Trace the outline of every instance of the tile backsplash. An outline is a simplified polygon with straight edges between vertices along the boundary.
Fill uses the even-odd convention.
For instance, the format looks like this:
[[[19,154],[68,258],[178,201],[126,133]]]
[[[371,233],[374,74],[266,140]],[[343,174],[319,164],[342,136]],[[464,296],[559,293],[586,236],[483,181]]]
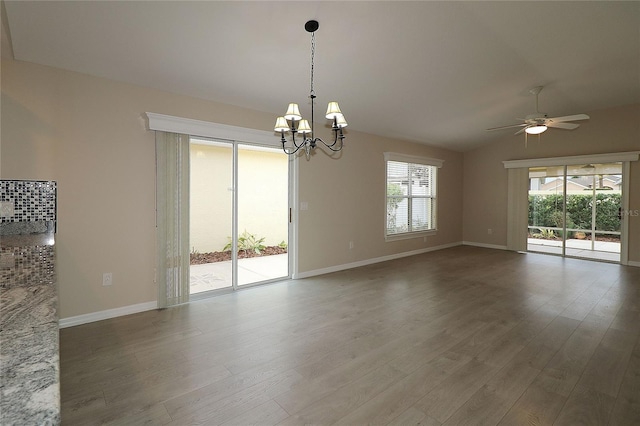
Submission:
[[[13,234],[25,234],[47,232],[54,232],[56,224],[57,198],[57,186],[55,181],[4,180],[0,180],[0,234],[4,235]]]
[[[53,245],[34,244],[14,247],[4,247],[0,248],[0,288],[25,287],[34,285],[55,284],[55,250]]]

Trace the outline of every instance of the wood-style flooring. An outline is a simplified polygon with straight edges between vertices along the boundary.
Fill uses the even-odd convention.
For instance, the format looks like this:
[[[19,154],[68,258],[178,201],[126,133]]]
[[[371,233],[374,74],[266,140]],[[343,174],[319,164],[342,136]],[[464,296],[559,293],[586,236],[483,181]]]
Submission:
[[[63,425],[119,424],[124,425],[303,425],[423,424],[434,425],[640,425],[640,268],[547,256],[462,246],[316,277],[253,288],[165,310],[152,311],[61,330],[61,384]]]

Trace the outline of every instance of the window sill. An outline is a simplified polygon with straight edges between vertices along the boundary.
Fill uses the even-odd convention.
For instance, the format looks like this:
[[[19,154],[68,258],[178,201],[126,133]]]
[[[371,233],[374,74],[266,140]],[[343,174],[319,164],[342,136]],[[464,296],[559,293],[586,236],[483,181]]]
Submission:
[[[433,230],[415,232],[398,234],[389,235],[385,235],[385,242],[390,242],[409,239],[422,238],[428,236],[437,235],[437,229]]]

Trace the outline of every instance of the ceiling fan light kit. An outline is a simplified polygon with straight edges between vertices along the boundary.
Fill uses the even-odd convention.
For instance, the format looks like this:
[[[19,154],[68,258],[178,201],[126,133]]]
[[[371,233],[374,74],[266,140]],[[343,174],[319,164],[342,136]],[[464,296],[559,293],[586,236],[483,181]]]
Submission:
[[[526,128],[525,127],[525,132],[529,134],[534,134],[532,135],[540,134],[547,130],[547,126],[543,125],[533,125],[535,126],[530,126]]]
[[[559,117],[549,118],[547,114],[539,112],[538,105],[538,96],[544,86],[536,86],[528,91],[535,96],[536,102],[536,112],[528,115],[523,119],[523,123],[486,129],[488,131],[492,131],[518,127],[523,127],[514,134],[515,136],[525,132],[525,144],[527,141],[526,135],[540,135],[549,128],[554,128],[566,130],[573,130],[580,126],[576,123],[568,123],[571,121],[588,120],[589,116],[585,114],[579,114]]]
[[[295,103],[290,103],[284,116],[277,117],[274,131],[280,133],[281,137],[282,148],[285,153],[289,155],[295,155],[300,149],[304,149],[306,157],[309,160],[311,151],[320,143],[333,152],[341,151],[344,145],[344,135],[343,130],[348,124],[337,102],[333,101],[329,102],[325,116],[327,119],[332,121],[332,130],[334,134],[334,141],[330,144],[326,143],[320,138],[314,136],[314,108],[316,95],[314,89],[314,67],[315,45],[315,32],[319,27],[318,21],[310,20],[305,23],[305,30],[311,33],[311,75],[310,84],[311,114],[311,124],[305,119],[303,119],[299,109],[299,105]],[[285,134],[291,133],[291,142],[293,146],[288,147],[284,145],[287,143]],[[296,142],[296,133],[302,134],[303,140]]]

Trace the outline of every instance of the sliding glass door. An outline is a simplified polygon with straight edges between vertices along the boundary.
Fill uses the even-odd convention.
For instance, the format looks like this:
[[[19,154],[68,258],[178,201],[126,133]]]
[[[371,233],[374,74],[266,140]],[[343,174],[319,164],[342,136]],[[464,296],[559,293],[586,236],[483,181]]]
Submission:
[[[622,163],[608,163],[592,164],[586,164],[563,166],[535,167],[529,168],[529,205],[528,250],[566,256],[619,262],[621,250],[621,223],[622,201]]]
[[[191,261],[190,274],[191,294],[201,294],[282,279],[289,276],[288,236],[289,232],[289,158],[279,150],[231,141],[191,138],[190,167],[190,231]]]
[[[564,255],[564,241],[562,237],[564,233],[565,199],[564,184],[564,167],[538,167],[529,169],[529,193],[528,250],[560,255]]]
[[[234,148],[232,142],[198,139],[192,137],[190,143],[190,295],[233,287],[233,265],[230,244],[233,233],[233,178]]]
[[[289,226],[288,157],[279,149],[240,144],[237,148],[237,188],[237,212],[238,224],[236,236],[238,245],[237,284],[243,286],[276,279],[288,276],[288,232]]]

